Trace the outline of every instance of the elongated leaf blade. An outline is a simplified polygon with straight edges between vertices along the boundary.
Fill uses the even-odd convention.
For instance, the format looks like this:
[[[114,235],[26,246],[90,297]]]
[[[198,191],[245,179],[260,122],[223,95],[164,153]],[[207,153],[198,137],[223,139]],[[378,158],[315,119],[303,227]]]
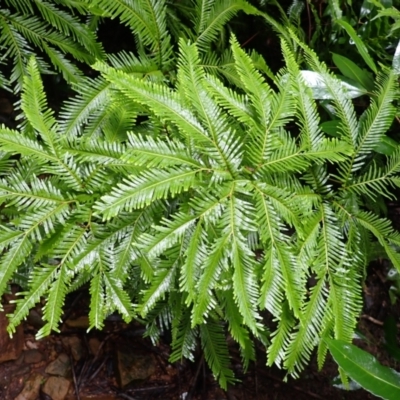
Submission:
[[[363,87],[370,91],[372,91],[374,87],[373,80],[366,71],[362,69],[350,59],[341,55],[332,52],[332,57],[333,61],[343,75],[359,83]]]
[[[365,389],[378,396],[388,400],[396,400],[400,398],[400,376],[393,370],[380,364],[373,356],[351,344],[339,340],[325,339],[329,349],[333,357],[337,363],[345,372],[350,378],[358,383]]]
[[[337,20],[336,23],[340,25],[348,34],[356,46],[360,54],[366,63],[371,69],[374,73],[378,72],[377,68],[373,60],[369,54],[366,46],[357,34],[353,27],[348,23],[345,21],[341,20]]]

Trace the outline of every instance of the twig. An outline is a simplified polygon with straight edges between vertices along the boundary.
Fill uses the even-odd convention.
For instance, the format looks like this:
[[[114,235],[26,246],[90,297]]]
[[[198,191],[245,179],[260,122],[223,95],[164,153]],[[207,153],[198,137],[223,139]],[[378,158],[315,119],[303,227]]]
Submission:
[[[242,49],[244,47],[250,42],[257,36],[259,35],[259,32],[257,32],[253,35],[242,44],[241,45]]]
[[[361,317],[364,319],[366,319],[375,324],[379,326],[383,326],[384,324],[383,322],[372,317],[368,315],[364,314]],[[400,328],[400,324],[396,324],[397,327]]]
[[[77,384],[78,384],[78,387],[80,387],[82,382],[82,378],[86,377],[85,376],[86,371],[89,364],[89,360],[86,360],[83,365],[81,371],[80,371]]]
[[[309,44],[311,40],[312,26],[311,21],[311,17],[309,1],[307,0],[306,3],[307,12],[308,20],[308,42]]]
[[[73,359],[71,355],[70,356],[70,360],[72,373],[74,385],[76,396],[77,400],[80,400],[79,388],[77,383]]]
[[[142,392],[153,391],[169,389],[173,387],[175,385],[164,385],[160,386],[154,386],[141,388],[137,388],[129,389],[129,392],[137,393]]]
[[[107,360],[108,360],[109,357],[105,357],[93,374],[87,379],[87,382],[90,382],[92,379],[96,377],[96,376],[102,368]]]
[[[321,400],[327,400],[322,397],[314,393],[304,389],[298,386],[289,384],[284,382],[281,378],[278,378],[263,371],[262,373],[269,378],[278,382],[288,385],[294,389],[305,394],[306,394],[311,397]]]
[[[202,354],[202,356],[200,360],[196,371],[189,391],[185,399],[187,400],[191,400],[192,396],[193,396],[194,392],[197,382],[200,371],[204,362],[204,354]]]
[[[123,393],[119,393],[118,396],[125,398],[129,400],[136,400],[136,399],[128,395]]]

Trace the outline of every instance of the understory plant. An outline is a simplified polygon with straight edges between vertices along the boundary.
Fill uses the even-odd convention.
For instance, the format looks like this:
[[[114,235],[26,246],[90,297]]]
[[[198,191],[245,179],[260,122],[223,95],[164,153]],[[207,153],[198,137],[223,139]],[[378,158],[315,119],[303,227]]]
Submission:
[[[57,121],[48,105],[35,58],[30,59],[24,80],[21,107],[25,118],[19,130],[0,128],[1,170],[0,196],[2,203],[0,237],[0,294],[6,290],[8,282],[28,272],[29,280],[10,316],[9,332],[13,332],[29,311],[43,296],[47,300],[42,314],[45,322],[38,338],[57,330],[66,294],[85,284],[90,287],[90,328],[102,328],[105,317],[116,310],[126,321],[141,319],[147,322],[148,334],[155,340],[161,329],[172,329],[171,361],[193,357],[199,339],[207,361],[222,387],[234,381],[226,338],[227,331],[238,344],[246,367],[254,357],[254,339],[265,344],[268,365],[275,363],[297,377],[317,347],[319,366],[323,364],[327,350],[324,337],[350,342],[362,307],[361,287],[371,249],[380,246],[399,271],[400,259],[394,247],[400,245],[400,236],[373,205],[385,198],[393,198],[392,189],[399,186],[400,150],[387,157],[376,157],[375,148],[391,125],[396,111],[393,103],[398,95],[396,69],[382,69],[376,80],[370,105],[359,117],[344,87],[308,47],[291,35],[329,96],[337,137],[322,132],[319,108],[292,51],[292,46],[282,39],[282,52],[286,65],[269,84],[233,36],[230,41],[238,87],[225,83],[202,64],[199,46],[182,39],[179,43],[178,66],[175,81],[154,79],[99,62],[95,65],[105,85],[111,85],[111,105],[125,116],[128,132],[123,129],[93,138],[77,131],[66,133],[70,105]]]
[[[77,61],[88,65],[92,64],[95,60],[104,58],[104,52],[100,43],[96,39],[95,30],[96,24],[83,22],[87,14],[85,1],[63,0],[52,1],[34,0],[3,0],[0,10],[0,62],[5,72],[0,71],[0,86],[16,92],[20,90],[22,82],[30,56],[35,55],[41,73],[52,74],[59,74],[69,83],[77,83],[83,76],[81,68],[77,65]]]

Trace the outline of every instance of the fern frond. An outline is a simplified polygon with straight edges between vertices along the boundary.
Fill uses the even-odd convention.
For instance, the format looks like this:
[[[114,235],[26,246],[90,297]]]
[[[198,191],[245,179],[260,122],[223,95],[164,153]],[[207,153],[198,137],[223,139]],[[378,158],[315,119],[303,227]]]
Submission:
[[[188,190],[196,185],[196,175],[202,171],[202,169],[193,170],[187,169],[170,169],[165,171],[161,170],[152,172],[153,171],[144,172],[131,180],[126,180],[118,185],[110,194],[104,196],[94,206],[98,213],[103,215],[103,219],[109,219],[124,210],[130,211],[150,204],[156,200],[164,198]]]
[[[178,268],[178,263],[174,259],[168,268],[164,266],[160,265],[155,272],[150,287],[146,290],[144,292],[143,298],[140,305],[138,309],[139,314],[145,317],[151,309],[153,309],[157,301],[158,301],[162,298],[165,298],[166,293],[170,291],[172,285]]]
[[[195,42],[198,48],[203,51],[207,51],[210,45],[221,31],[226,23],[240,11],[242,11],[248,14],[256,14],[257,10],[247,2],[242,0],[219,0],[215,1],[205,0],[196,0],[195,17],[195,30],[197,37]]]
[[[288,372],[295,376],[304,369],[304,364],[310,359],[312,351],[318,342],[318,334],[322,328],[322,324],[324,316],[328,307],[327,304],[328,291],[326,287],[326,283],[324,278],[319,277],[315,286],[311,288],[309,298],[302,311],[301,321],[307,321],[307,323],[300,322],[298,329],[293,332],[286,340],[284,365]]]
[[[41,338],[50,334],[51,330],[56,330],[54,331],[59,332],[58,326],[61,318],[62,312],[62,307],[64,303],[67,292],[67,286],[71,278],[71,274],[70,271],[67,271],[67,268],[62,266],[58,270],[53,283],[49,291],[46,304],[43,309],[43,319],[47,323],[37,332],[37,337]]]
[[[55,147],[55,143],[57,134],[57,124],[52,111],[48,106],[40,74],[35,59],[31,58],[29,61],[27,68],[27,75],[24,77],[23,92],[21,100],[21,107],[33,128],[39,133],[41,137],[53,154],[57,154]]]
[[[0,259],[0,292],[4,293],[6,287],[12,275],[15,271],[23,262],[28,256],[32,250],[32,244],[29,239],[27,235],[18,235],[21,237],[17,237],[15,234],[12,246],[9,247],[5,253],[3,253]]]
[[[95,328],[101,330],[104,325],[104,320],[106,316],[105,296],[104,291],[104,283],[102,274],[98,270],[92,278],[90,282],[90,293],[91,297],[89,317],[89,329]]]
[[[250,337],[249,332],[245,326],[243,326],[242,320],[243,318],[235,301],[234,296],[232,290],[226,291],[223,296],[224,300],[223,304],[225,313],[225,318],[228,324],[229,331],[235,341],[240,344],[240,348],[243,364],[244,370],[247,370],[250,362],[255,360],[255,352],[254,345]]]
[[[105,288],[106,297],[106,301],[107,311],[110,313],[116,310],[120,313],[126,323],[129,323],[134,315],[132,302],[127,293],[122,287],[121,282],[116,279],[107,272],[105,272],[103,276]]]
[[[222,388],[226,390],[228,385],[229,384],[235,381],[233,373],[229,366],[230,363],[226,340],[225,337],[225,333],[220,323],[209,318],[207,323],[200,325],[199,330],[199,334],[207,363],[210,367],[214,375],[218,380]]]
[[[137,42],[140,48],[141,46],[148,47],[150,51],[157,54],[157,62],[160,68],[167,61],[172,49],[170,42],[170,36],[166,24],[166,2],[163,0],[141,0],[133,2],[129,0],[118,0],[114,2],[110,2],[106,0],[96,0],[96,6],[102,9],[113,18],[117,17],[125,24],[129,26],[137,37]]]
[[[29,289],[19,293],[25,297],[16,299],[16,308],[10,316],[8,328],[7,327],[9,333],[14,333],[17,327],[28,314],[30,309],[39,302],[42,296],[44,296],[53,282],[58,269],[57,265],[43,265],[34,269],[31,275],[29,285]]]
[[[76,86],[78,93],[77,97],[72,100],[67,101],[60,113],[61,120],[60,123],[60,128],[68,138],[76,136],[82,132],[82,129],[89,120],[93,121],[97,117],[102,115],[101,112],[107,108],[110,102],[110,90],[111,84],[100,76],[99,78],[93,79],[85,78],[78,87]]]
[[[151,137],[143,137],[139,135],[130,135],[129,137],[130,148],[126,151],[122,157],[123,160],[139,166],[144,166],[147,168],[162,168],[180,165],[186,165],[193,168],[198,168],[202,166],[200,160],[194,159],[183,143],[176,141],[169,140],[168,138],[163,139],[154,139]]]
[[[353,158],[352,173],[363,166],[363,160],[367,154],[371,153],[380,142],[384,134],[389,128],[392,123],[396,113],[395,107],[392,104],[397,92],[396,90],[397,86],[396,83],[397,77],[392,70],[384,74],[379,75],[377,79],[376,100],[374,98],[369,107],[360,118],[359,127],[359,134],[357,138],[357,142],[355,151]]]
[[[210,312],[216,305],[216,300],[213,291],[221,274],[222,270],[226,268],[228,261],[228,248],[231,238],[230,233],[227,233],[217,238],[208,251],[208,255],[203,265],[202,271],[201,271],[196,290],[197,294],[194,301],[192,316],[192,327],[203,324]]]
[[[169,359],[171,363],[179,361],[186,358],[194,362],[194,357],[193,353],[197,345],[197,338],[198,328],[191,328],[190,310],[182,307],[179,311],[180,315],[175,317],[172,321],[172,350]]]
[[[94,33],[84,25],[80,23],[78,19],[72,15],[56,7],[50,3],[42,0],[40,1],[34,1],[35,5],[44,19],[51,25],[66,36],[70,36],[79,43],[93,55],[96,59],[100,59],[104,58],[104,53],[100,43],[97,42]],[[69,5],[73,5],[69,2]]]
[[[282,308],[282,312],[280,317],[274,319],[278,320],[278,325],[275,331],[271,333],[271,342],[267,349],[267,365],[271,366],[275,363],[278,367],[282,367],[284,361],[287,355],[287,348],[289,341],[290,337],[290,333],[292,329],[296,322],[291,312],[287,301],[284,301]]]

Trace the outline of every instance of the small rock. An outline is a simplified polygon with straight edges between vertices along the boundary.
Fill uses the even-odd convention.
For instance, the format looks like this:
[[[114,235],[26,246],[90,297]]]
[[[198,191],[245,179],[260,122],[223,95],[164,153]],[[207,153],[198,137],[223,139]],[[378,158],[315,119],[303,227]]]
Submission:
[[[26,364],[30,364],[37,363],[43,360],[43,355],[40,351],[33,349],[32,350],[28,350],[23,353],[24,355],[24,361]]]
[[[71,368],[70,361],[69,357],[64,353],[63,353],[59,355],[57,359],[50,363],[47,367],[45,371],[47,374],[59,376],[63,377],[67,376]]]
[[[43,377],[41,374],[33,374],[25,383],[23,389],[19,395],[14,399],[17,400],[35,400],[39,397],[39,393],[40,387]]]
[[[68,319],[65,323],[69,328],[88,329],[89,327],[89,320],[87,316],[82,316],[76,319]]]
[[[39,329],[45,325],[45,323],[42,318],[41,314],[36,310],[35,309],[31,309],[27,317],[28,324],[32,326],[37,329]]]
[[[120,346],[116,351],[116,374],[120,387],[123,387],[135,380],[143,380],[151,376],[155,371],[155,361],[152,354],[139,354],[129,346]]]
[[[29,340],[27,341],[26,342],[26,347],[29,349],[37,349],[39,348],[39,344],[38,342],[34,342]]]
[[[66,379],[62,377],[54,377],[54,376],[47,379],[42,389],[42,392],[49,396],[53,400],[64,400],[68,392],[70,386],[70,382]]]
[[[98,352],[99,352],[101,343],[99,339],[94,337],[92,338],[90,338],[88,344],[90,352],[92,355],[97,356]]]
[[[68,337],[63,337],[62,341],[65,347],[69,348],[71,354],[75,361],[78,361],[82,358],[84,350],[82,344],[81,340],[77,337],[75,336],[72,336]]]
[[[0,363],[10,360],[18,359],[22,351],[23,347],[24,338],[23,327],[21,323],[16,329],[16,331],[11,339],[6,329],[8,324],[8,319],[7,321],[6,315],[12,313],[16,305],[4,305],[4,312],[0,312]]]

